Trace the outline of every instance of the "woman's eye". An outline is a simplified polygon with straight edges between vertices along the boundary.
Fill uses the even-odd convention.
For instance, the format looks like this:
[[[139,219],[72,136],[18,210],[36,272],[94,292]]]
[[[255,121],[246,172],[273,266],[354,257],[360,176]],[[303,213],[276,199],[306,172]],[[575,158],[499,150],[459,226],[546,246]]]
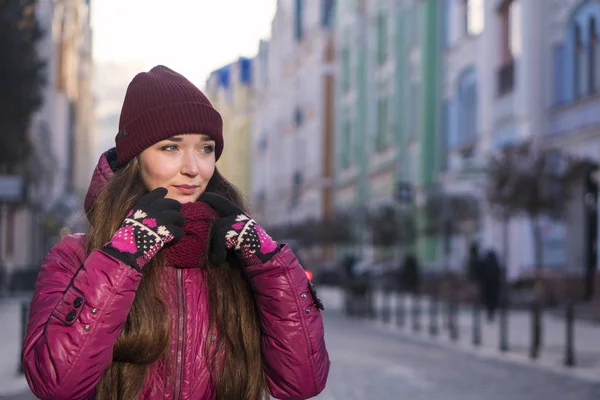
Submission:
[[[177,150],[177,145],[166,145],[161,148],[161,150],[168,151],[173,151]]]
[[[202,151],[208,154],[212,153],[214,150],[214,146],[210,145],[207,145],[202,147]]]

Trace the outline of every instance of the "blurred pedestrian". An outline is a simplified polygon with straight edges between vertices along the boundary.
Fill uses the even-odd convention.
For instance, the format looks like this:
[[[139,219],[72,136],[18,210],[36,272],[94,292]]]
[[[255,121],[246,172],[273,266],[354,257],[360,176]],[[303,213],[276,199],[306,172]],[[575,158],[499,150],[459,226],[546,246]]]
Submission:
[[[502,271],[496,253],[492,250],[488,250],[481,264],[481,270],[479,276],[481,297],[487,312],[488,321],[493,321],[495,314],[500,302],[502,279]]]
[[[419,292],[421,284],[421,269],[418,261],[416,256],[412,253],[407,253],[404,258],[401,271],[401,286],[405,292],[411,293],[417,295]]]
[[[476,283],[480,280],[481,266],[481,260],[480,255],[479,246],[478,242],[474,241],[470,244],[469,249],[467,263],[467,277],[470,283]]]
[[[23,350],[24,371],[34,395],[44,399],[244,399],[255,400],[269,398],[268,393],[279,399],[302,399],[315,396],[324,388],[330,364],[324,342],[321,303],[291,249],[275,241],[244,211],[241,197],[235,187],[222,176],[214,165],[223,151],[222,118],[202,92],[180,74],[159,65],[148,72],[138,74],[129,85],[121,112],[116,147],[101,155],[84,204],[91,228],[88,234],[68,235],[50,251],[39,273]]]
[[[354,268],[357,261],[357,259],[354,255],[350,254],[347,254],[342,260],[342,268],[344,272],[345,279],[352,279],[355,275],[355,273]]]

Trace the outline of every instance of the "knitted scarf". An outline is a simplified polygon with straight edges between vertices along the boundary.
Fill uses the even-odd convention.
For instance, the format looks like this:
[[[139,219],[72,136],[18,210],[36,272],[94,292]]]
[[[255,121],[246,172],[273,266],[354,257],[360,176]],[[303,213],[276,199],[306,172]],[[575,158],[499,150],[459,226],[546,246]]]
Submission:
[[[186,222],[183,228],[185,236],[173,243],[167,244],[163,249],[167,259],[168,264],[172,266],[186,268],[198,268],[204,260],[205,252],[209,238],[211,223],[218,218],[218,213],[204,202],[192,202],[182,204],[181,213],[185,218]]]

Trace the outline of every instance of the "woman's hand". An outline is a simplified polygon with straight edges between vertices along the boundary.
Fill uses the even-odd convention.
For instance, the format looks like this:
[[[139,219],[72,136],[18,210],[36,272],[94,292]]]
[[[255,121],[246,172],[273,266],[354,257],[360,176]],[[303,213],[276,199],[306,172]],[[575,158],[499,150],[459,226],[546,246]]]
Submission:
[[[181,203],[175,200],[164,198],[168,191],[164,188],[159,187],[141,198],[128,214],[121,226],[113,236],[110,241],[105,244],[103,251],[121,260],[134,268],[139,269],[145,265],[165,244],[173,240],[185,236],[182,227],[185,223],[185,219],[181,213]]]
[[[198,200],[206,203],[219,213],[221,217],[215,224],[211,232],[211,261],[216,264],[225,263],[228,251],[233,250],[242,263],[247,266],[263,264],[272,258],[279,250],[280,246],[250,217],[236,205],[227,199],[215,193],[204,192]]]

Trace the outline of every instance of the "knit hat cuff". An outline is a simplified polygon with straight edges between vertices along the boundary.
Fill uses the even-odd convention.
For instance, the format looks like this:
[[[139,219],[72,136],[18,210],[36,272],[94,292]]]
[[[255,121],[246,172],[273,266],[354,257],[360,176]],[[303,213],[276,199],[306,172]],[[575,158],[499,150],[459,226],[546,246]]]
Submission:
[[[171,104],[154,108],[144,113],[126,125],[122,127],[116,138],[117,148],[117,160],[119,165],[124,165],[147,148],[160,141],[165,140],[175,135],[196,133],[209,135],[216,142],[215,155],[217,160],[223,151],[222,126],[222,120],[220,115],[214,108],[198,102],[187,102]]]

